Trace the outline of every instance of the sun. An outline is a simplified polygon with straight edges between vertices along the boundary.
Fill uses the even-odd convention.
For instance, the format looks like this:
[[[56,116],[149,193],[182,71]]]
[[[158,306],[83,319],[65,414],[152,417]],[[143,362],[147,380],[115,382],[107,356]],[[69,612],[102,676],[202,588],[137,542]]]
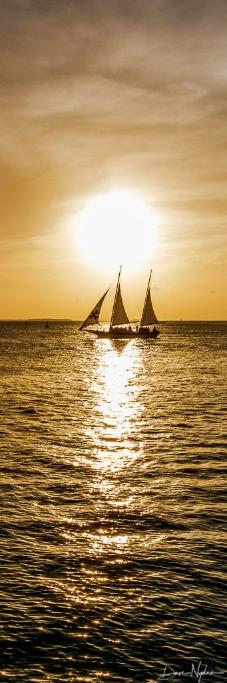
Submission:
[[[131,191],[121,190],[116,190],[97,195],[89,200],[87,204],[78,215],[75,221],[75,234],[82,258],[93,266],[110,271],[122,264],[127,271],[135,271],[153,260],[153,256],[156,232],[156,223],[154,213],[142,198]]]

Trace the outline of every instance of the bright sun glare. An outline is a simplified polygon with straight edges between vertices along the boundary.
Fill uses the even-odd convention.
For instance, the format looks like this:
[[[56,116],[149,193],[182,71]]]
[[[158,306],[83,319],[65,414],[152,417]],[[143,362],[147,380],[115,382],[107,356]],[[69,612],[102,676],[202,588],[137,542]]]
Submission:
[[[100,194],[90,200],[78,216],[76,222],[76,236],[83,258],[93,266],[101,267],[102,269],[111,270],[122,264],[126,270],[133,271],[152,261],[155,238],[155,217],[153,212],[140,197],[132,192],[123,190]]]

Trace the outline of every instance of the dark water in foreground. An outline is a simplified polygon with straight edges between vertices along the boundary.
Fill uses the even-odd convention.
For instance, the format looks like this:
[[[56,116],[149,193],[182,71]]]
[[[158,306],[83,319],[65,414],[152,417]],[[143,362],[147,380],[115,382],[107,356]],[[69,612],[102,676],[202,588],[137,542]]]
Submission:
[[[154,342],[140,340],[111,342],[78,333],[75,324],[52,324],[46,329],[42,323],[0,323],[1,356],[1,627],[0,680],[42,682],[116,682],[196,681],[200,683],[226,680],[226,616],[224,596],[225,567],[224,554],[226,535],[224,531],[224,477],[226,461],[226,324],[163,324],[161,338]]]

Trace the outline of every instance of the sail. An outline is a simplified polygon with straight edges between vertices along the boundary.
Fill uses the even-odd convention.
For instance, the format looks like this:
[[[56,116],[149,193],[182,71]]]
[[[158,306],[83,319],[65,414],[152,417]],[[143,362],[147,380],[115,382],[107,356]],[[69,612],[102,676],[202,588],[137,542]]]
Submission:
[[[141,321],[140,325],[143,326],[149,326],[154,324],[158,322],[152,305],[150,293],[149,289],[146,298],[145,304]]]
[[[123,302],[121,292],[120,284],[119,284],[114,304],[113,312],[111,321],[111,325],[113,326],[120,325],[129,324],[129,320],[126,313]]]
[[[146,326],[150,326],[158,322],[158,321],[155,314],[151,300],[150,289],[151,271],[149,276],[147,289],[145,299],[142,315],[140,325],[140,327]]]
[[[99,317],[102,304],[106,295],[109,290],[108,288],[96,305],[92,310],[88,316],[84,321],[80,327],[79,330],[81,330],[88,326],[94,325],[99,323]]]
[[[121,293],[120,282],[121,267],[120,267],[115,297],[113,307],[110,325],[111,327],[114,326],[129,324],[129,320],[126,313],[123,302]]]

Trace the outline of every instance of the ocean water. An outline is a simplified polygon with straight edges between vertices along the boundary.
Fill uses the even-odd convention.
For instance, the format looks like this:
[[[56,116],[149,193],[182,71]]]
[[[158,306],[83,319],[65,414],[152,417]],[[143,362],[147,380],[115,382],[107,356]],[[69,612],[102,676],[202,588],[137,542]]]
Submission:
[[[226,680],[225,533],[224,525],[226,448],[226,351],[227,325],[223,323],[163,323],[159,340],[110,341],[79,333],[74,323],[5,323],[0,324],[1,364],[1,555],[0,680],[42,682],[137,682],[178,681],[221,682]]]

